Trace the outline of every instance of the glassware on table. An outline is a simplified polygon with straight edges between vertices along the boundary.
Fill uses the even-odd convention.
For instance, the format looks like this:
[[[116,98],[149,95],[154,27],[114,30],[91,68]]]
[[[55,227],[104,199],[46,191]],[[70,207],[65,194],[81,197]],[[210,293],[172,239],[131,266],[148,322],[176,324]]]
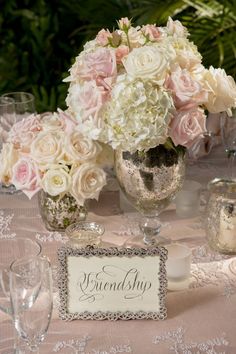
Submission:
[[[8,133],[14,123],[16,118],[14,101],[12,98],[4,97],[0,97],[0,151],[1,153],[3,142],[4,144],[7,140]],[[5,183],[0,183],[0,193],[7,193],[11,194],[15,191],[15,187],[7,184],[6,180]]]
[[[35,104],[35,100],[34,95],[28,92],[10,92],[2,95],[3,99],[5,97],[13,99],[15,104],[16,120],[17,121],[19,121],[23,119],[32,114],[36,114]]]
[[[65,232],[69,239],[72,244],[73,245],[77,247],[83,247],[87,245],[93,245],[97,246],[100,244],[101,238],[104,232],[104,227],[101,225],[95,222],[85,222],[81,221],[83,222],[79,222],[72,224],[66,228]]]
[[[172,243],[165,246],[168,251],[168,257],[166,263],[166,269],[168,284],[168,290],[182,290],[188,288],[190,280],[191,268],[191,250],[188,246],[178,243]]]
[[[223,145],[228,157],[228,178],[236,178],[236,172],[235,174],[236,165],[235,167],[236,149],[236,115],[235,111],[234,113],[231,117],[225,112],[224,111],[221,115],[220,119],[221,133]]]
[[[9,274],[10,270],[10,266],[12,262],[19,258],[32,256],[36,256],[40,255],[41,251],[41,246],[39,243],[28,238],[14,237],[16,238],[2,239],[0,241],[0,309],[7,314],[12,315],[12,308],[10,300]]]
[[[13,310],[14,325],[19,335],[27,344],[30,351],[38,353],[40,343],[44,340],[50,323],[53,306],[52,283],[52,274],[50,262],[45,257],[28,257],[17,260],[13,262],[10,268],[10,287],[11,299]]]
[[[132,154],[128,152],[118,151],[115,152],[115,163],[116,175],[121,188],[127,198],[131,203],[141,214],[139,226],[143,236],[131,239],[131,242],[142,241],[146,244],[154,243],[165,243],[169,241],[159,235],[161,226],[158,216],[171,202],[182,186],[184,180],[185,170],[185,154],[183,151],[167,150],[161,145],[144,152],[136,152]]]
[[[209,184],[209,188],[210,194],[207,206],[206,227],[206,235],[209,245],[215,250],[221,253],[226,254],[236,254],[236,180],[217,179],[213,179]]]
[[[182,188],[177,194],[175,199],[176,209],[176,213],[179,217],[184,218],[188,218],[196,216],[199,214],[200,204],[200,192],[202,187],[201,184],[196,181],[192,180],[185,180]]]

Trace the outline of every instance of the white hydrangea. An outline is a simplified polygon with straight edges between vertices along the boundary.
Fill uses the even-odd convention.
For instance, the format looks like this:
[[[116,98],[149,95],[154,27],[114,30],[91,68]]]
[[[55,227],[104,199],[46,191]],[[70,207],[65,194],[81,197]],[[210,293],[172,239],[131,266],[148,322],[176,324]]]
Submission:
[[[151,81],[147,81],[139,79],[132,80],[126,75],[122,75],[113,89],[111,99],[106,105],[103,111],[104,128],[101,133],[100,140],[106,143],[110,143],[113,149],[118,149],[127,150],[131,152],[138,150],[147,150],[165,142],[168,136],[168,127],[171,117],[171,112],[174,106],[172,99],[169,93]]]

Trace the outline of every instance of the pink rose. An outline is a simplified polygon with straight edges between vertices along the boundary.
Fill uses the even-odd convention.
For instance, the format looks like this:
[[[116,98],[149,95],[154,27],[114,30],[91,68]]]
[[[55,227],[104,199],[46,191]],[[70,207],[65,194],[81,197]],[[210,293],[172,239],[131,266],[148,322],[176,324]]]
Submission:
[[[21,157],[13,167],[12,172],[12,182],[18,190],[22,190],[23,193],[30,199],[40,190],[40,186],[39,185],[40,179],[38,169],[34,161],[29,158],[25,157]]]
[[[104,46],[108,45],[109,43],[109,39],[113,38],[112,37],[112,35],[109,30],[108,30],[103,29],[99,31],[96,37],[96,40],[99,45]]]
[[[90,81],[91,80],[96,80],[97,84],[103,86],[107,90],[111,91],[111,83],[113,82],[117,75],[116,59],[114,50],[107,48],[99,48],[94,52],[86,54],[80,62],[78,70],[80,78]]]
[[[42,129],[40,121],[40,115],[31,115],[14,124],[11,129],[8,136],[8,141],[14,144],[15,147],[27,152],[29,150],[30,146],[30,145],[41,129]]]
[[[69,90],[69,94],[67,97],[66,102],[68,106],[73,112],[77,113],[80,118],[84,121],[91,116],[96,119],[97,116],[102,106],[107,98],[107,93],[103,86],[97,86],[96,81],[87,81],[82,85],[78,85],[76,84],[71,86]]]
[[[169,134],[175,145],[180,145],[184,146],[188,148],[191,147],[204,131],[206,131],[206,117],[202,109],[198,109],[196,110],[191,110],[186,112],[184,111],[177,112],[172,121],[171,121]]]
[[[115,52],[117,64],[121,64],[122,63],[122,59],[127,55],[129,54],[129,47],[124,45],[122,45],[118,47]]]
[[[118,25],[121,30],[127,31],[131,26],[131,22],[126,16],[125,18],[121,18],[118,22]]]
[[[142,32],[147,39],[151,41],[156,41],[160,39],[161,35],[161,33],[159,29],[154,25],[146,25],[142,27]]]
[[[182,69],[178,66],[170,75],[167,79],[165,83],[166,88],[172,91],[175,105],[176,108],[182,110],[188,110],[201,104],[207,101],[208,96],[207,91],[203,90],[201,84],[192,78],[188,70]]]

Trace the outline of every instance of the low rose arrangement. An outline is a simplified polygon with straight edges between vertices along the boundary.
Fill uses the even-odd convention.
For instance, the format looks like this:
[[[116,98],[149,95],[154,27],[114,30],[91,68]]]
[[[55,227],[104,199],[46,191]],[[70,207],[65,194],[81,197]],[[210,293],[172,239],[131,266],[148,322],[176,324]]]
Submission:
[[[118,22],[118,29],[113,32],[103,29],[98,33],[95,39],[86,43],[83,51],[79,54],[70,70],[70,75],[66,79],[70,84],[66,100],[68,111],[77,122],[80,130],[91,139],[110,144],[112,148],[133,152],[137,150],[147,150],[161,144],[171,148],[181,147],[190,148],[206,129],[206,112],[216,113],[226,111],[230,114],[232,108],[236,107],[236,85],[232,77],[226,75],[224,69],[206,68],[202,65],[202,58],[196,47],[188,38],[188,30],[178,21],[173,21],[170,17],[165,27],[159,27],[155,25],[148,25],[133,27],[129,19],[123,18]]]
[[[51,196],[62,196],[69,192],[76,200],[79,206],[83,206],[87,199],[97,199],[101,190],[106,183],[106,177],[105,173],[98,162],[102,149],[99,143],[93,141],[89,138],[82,135],[76,127],[76,125],[72,118],[65,112],[59,110],[58,112],[43,114],[45,115],[32,115],[14,124],[9,133],[7,142],[3,144],[2,150],[0,156],[0,181],[6,184],[13,184],[17,190],[21,190],[31,199],[38,191],[42,189]]]

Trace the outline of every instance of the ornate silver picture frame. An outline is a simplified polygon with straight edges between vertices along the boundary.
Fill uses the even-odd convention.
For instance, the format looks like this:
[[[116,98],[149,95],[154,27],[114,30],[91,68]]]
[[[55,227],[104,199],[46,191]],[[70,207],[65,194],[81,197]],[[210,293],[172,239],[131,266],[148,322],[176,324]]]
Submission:
[[[89,246],[82,248],[77,248],[69,246],[64,246],[58,250],[59,270],[58,284],[59,288],[60,302],[59,315],[61,319],[66,320],[82,319],[86,320],[90,319],[95,320],[116,320],[145,319],[162,320],[166,318],[167,312],[165,304],[165,300],[167,284],[165,262],[167,258],[167,250],[163,247],[137,248],[118,248],[114,247],[104,248],[100,248]]]

